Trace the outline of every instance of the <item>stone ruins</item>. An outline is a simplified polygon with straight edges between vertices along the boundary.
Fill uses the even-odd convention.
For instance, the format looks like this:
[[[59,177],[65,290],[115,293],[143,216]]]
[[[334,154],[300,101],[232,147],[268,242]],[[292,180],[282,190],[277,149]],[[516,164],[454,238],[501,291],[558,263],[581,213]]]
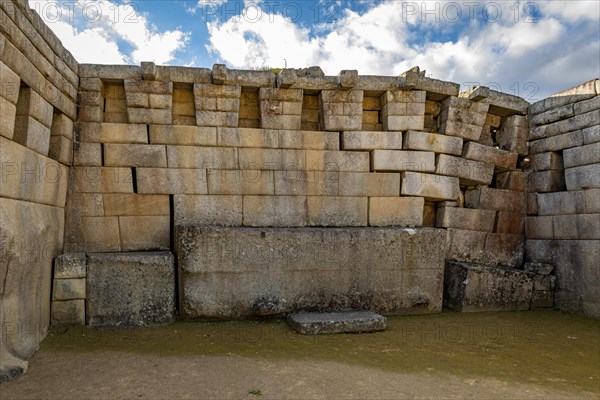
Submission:
[[[111,327],[145,326],[172,322],[176,316],[188,319],[230,319],[285,316],[293,311],[373,311],[388,314],[440,313],[443,306],[461,311],[525,310],[550,306],[600,319],[599,267],[600,234],[600,79],[593,80],[532,104],[519,97],[480,87],[461,93],[459,84],[429,78],[416,67],[398,76],[363,76],[350,69],[328,77],[317,67],[279,72],[235,70],[216,64],[212,69],[160,66],[151,63],[129,66],[79,64],[24,0],[0,1],[0,328],[0,381],[23,372],[51,323]]]

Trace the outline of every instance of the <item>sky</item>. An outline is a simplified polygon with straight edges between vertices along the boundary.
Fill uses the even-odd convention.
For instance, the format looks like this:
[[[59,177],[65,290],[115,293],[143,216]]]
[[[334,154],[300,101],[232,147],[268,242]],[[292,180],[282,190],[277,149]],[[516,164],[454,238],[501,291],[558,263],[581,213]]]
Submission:
[[[462,91],[478,84],[520,96],[531,102],[600,76],[600,0],[491,1],[309,0],[292,1],[284,0],[131,0],[67,0],[53,1],[29,0],[30,6],[37,11],[79,62],[106,64],[138,64],[142,61],[153,61],[160,65],[175,65],[211,68],[214,63],[222,63],[231,68],[298,68],[319,65],[327,75],[337,75],[342,69],[357,69],[361,75],[397,75],[417,65],[431,77],[460,83]]]

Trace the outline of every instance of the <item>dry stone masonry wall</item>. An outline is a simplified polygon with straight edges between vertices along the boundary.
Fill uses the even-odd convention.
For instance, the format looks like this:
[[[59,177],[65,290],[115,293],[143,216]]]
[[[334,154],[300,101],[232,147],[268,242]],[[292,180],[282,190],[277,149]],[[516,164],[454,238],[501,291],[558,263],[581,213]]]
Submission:
[[[176,314],[190,318],[231,318],[280,315],[298,309],[373,309],[393,313],[440,312],[443,305],[465,311],[558,307],[598,318],[600,314],[597,258],[600,251],[600,132],[600,85],[597,79],[530,105],[524,99],[479,86],[461,93],[458,84],[429,78],[417,66],[398,76],[364,76],[351,69],[327,77],[319,67],[265,71],[233,70],[217,63],[212,69],[163,66],[144,61],[139,67],[79,64],[24,0],[0,1],[0,327],[0,381],[26,370],[25,360],[37,349],[49,323],[106,326],[142,326],[171,321]],[[128,310],[114,302],[123,298],[132,298]]]
[[[530,171],[529,186],[530,204],[527,221],[527,257],[529,261],[548,263],[556,265],[557,287],[556,303],[561,308],[600,318],[600,270],[598,263],[600,252],[600,80],[596,79],[533,104],[530,108],[530,128],[529,143],[530,155],[525,167]]]

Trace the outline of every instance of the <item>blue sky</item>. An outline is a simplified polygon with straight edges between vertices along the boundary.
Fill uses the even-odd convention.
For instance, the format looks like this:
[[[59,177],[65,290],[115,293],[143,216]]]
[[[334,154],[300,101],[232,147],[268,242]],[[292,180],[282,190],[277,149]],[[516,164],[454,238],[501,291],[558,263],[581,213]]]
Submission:
[[[114,64],[138,64],[142,61],[154,61],[159,64],[211,67],[215,63],[224,63],[233,68],[296,67],[320,65],[327,74],[335,75],[342,69],[358,69],[360,74],[397,75],[417,64],[434,78],[462,83],[463,88],[477,84],[486,85],[533,101],[600,75],[600,2],[595,0],[557,1],[492,1],[302,0],[214,0],[174,1],[154,0],[132,1],[110,0],[48,1],[30,0],[31,7],[37,10],[79,62]]]

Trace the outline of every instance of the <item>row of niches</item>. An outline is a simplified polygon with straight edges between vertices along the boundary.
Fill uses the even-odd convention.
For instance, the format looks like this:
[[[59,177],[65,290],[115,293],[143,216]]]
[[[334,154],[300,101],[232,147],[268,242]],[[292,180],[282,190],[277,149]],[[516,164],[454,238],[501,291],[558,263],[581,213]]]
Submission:
[[[452,96],[440,101],[429,100],[427,92],[415,90],[411,91],[313,90],[249,87],[226,85],[180,83],[136,80],[105,80],[98,78],[82,78],[79,95],[79,122],[128,123],[278,129],[313,131],[337,131],[350,130],[373,131],[404,131],[411,130],[460,136],[456,131],[475,128],[478,137],[464,137],[489,146],[499,145],[496,135],[504,118],[487,110],[487,105]],[[457,113],[469,115],[455,119]],[[471,126],[455,126],[459,123]],[[446,123],[454,118],[454,123]]]

